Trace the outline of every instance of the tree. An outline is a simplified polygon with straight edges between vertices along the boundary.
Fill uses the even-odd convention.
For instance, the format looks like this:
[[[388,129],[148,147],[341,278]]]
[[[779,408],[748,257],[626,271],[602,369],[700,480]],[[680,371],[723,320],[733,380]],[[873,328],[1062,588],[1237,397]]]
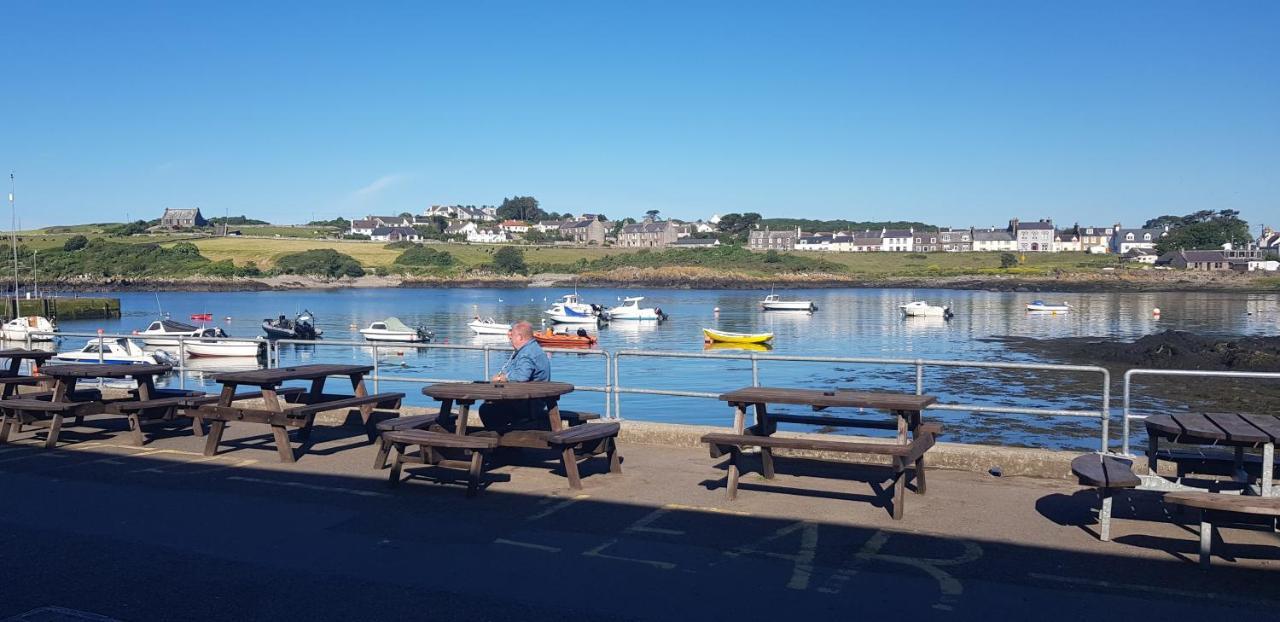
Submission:
[[[743,214],[731,213],[721,217],[718,227],[719,231],[729,235],[729,241],[745,242],[751,230],[757,226],[761,219],[761,215],[753,212]]]
[[[599,222],[606,222],[608,221],[607,217],[603,214],[597,214],[595,219]]]
[[[403,212],[398,215],[400,216],[398,217],[408,219],[411,221],[413,220],[413,215],[409,212]]]
[[[431,216],[431,223],[436,229],[438,233],[443,233],[449,225],[448,220],[439,214]]]
[[[1012,253],[1005,252],[1000,254],[1000,268],[1006,269],[1014,267],[1018,265],[1018,258]]]
[[[1179,225],[1171,226],[1169,233],[1157,242],[1156,247],[1157,252],[1162,253],[1178,250],[1203,249],[1216,249],[1227,243],[1240,244],[1253,240],[1247,222],[1240,219],[1238,211],[1229,209],[1215,212],[1211,210],[1201,210],[1183,217]]]
[[[645,211],[646,217],[649,220],[656,220],[661,210],[653,209]]]
[[[527,269],[524,259],[524,254],[520,249],[510,246],[504,246],[495,253],[493,262],[495,269],[502,273],[508,274],[519,273],[524,273]]]
[[[64,242],[63,249],[64,251],[71,252],[84,248],[88,243],[88,238],[83,235],[76,235],[69,238]]]
[[[511,220],[534,221],[541,219],[546,215],[540,208],[536,198],[529,196],[518,196],[509,198],[505,198],[497,210],[498,218],[504,220]]]

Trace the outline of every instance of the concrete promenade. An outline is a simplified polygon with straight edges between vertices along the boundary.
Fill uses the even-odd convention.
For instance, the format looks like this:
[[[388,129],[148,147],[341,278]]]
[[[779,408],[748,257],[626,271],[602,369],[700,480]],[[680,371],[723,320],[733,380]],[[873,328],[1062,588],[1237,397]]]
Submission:
[[[0,453],[0,621],[45,606],[59,606],[122,620],[369,619],[511,620],[620,619],[855,619],[885,616],[946,619],[1178,619],[1239,614],[1247,619],[1280,619],[1280,536],[1264,528],[1225,528],[1210,572],[1195,566],[1195,527],[1171,523],[1155,497],[1139,493],[1117,503],[1113,543],[1098,542],[1092,515],[1097,497],[1067,481],[939,469],[931,472],[928,496],[907,494],[905,520],[893,521],[875,496],[885,485],[885,470],[780,458],[776,481],[746,475],[738,501],[724,498],[724,461],[709,458],[704,448],[624,443],[624,473],[610,476],[603,465],[584,466],[584,491],[570,491],[550,455],[516,454],[524,466],[499,466],[478,499],[464,499],[462,488],[420,475],[391,490],[385,472],[372,470],[374,451],[357,427],[317,427],[315,446],[294,465],[280,464],[263,425],[231,425],[223,454],[203,457],[202,442],[183,431],[134,448],[124,444],[123,418],[105,418],[97,426],[64,428],[65,445],[41,450],[23,433]],[[1188,525],[1195,516],[1173,517]]]

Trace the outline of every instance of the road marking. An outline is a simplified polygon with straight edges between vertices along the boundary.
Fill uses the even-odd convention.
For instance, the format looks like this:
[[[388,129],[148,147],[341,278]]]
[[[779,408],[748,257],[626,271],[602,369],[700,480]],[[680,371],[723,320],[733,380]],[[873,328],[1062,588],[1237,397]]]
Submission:
[[[655,510],[651,512],[624,529],[623,533],[653,533],[667,535],[674,535],[678,536],[685,535],[686,531],[653,527],[648,526],[665,514],[670,513],[670,509],[664,507]]]
[[[817,522],[801,521],[782,527],[769,536],[750,544],[724,551],[724,554],[733,557],[748,554],[756,554],[792,562],[793,567],[792,575],[786,586],[791,589],[807,590],[813,571],[819,534]],[[800,541],[797,553],[793,555],[768,551],[757,547],[786,537],[800,530]]]
[[[528,521],[535,521],[546,517],[568,507],[573,504],[584,499],[588,499],[590,495],[584,494],[580,494],[560,502],[545,510],[531,516],[526,519]]]
[[[389,497],[389,494],[374,491],[339,487],[333,487],[289,481],[279,481],[253,477],[233,476],[227,476],[227,480],[271,485],[276,486],[326,492],[333,492],[368,497]]]
[[[610,555],[603,554],[602,551],[619,542],[619,539],[614,538],[595,548],[582,553],[583,556],[592,557],[643,564],[664,570],[672,570],[678,566],[674,563],[655,560],[651,560]]]
[[[970,563],[981,558],[984,551],[976,544],[962,540],[958,541],[965,549],[959,557],[939,559],[886,554],[880,552],[889,539],[889,534],[883,531],[876,531],[859,550],[854,556],[853,563],[848,567],[837,569],[829,581],[819,591],[832,594],[838,593],[852,576],[856,575],[867,562],[875,560],[904,565],[923,571],[938,582],[941,595],[939,601],[933,605],[934,609],[949,611],[953,609],[953,605],[963,593],[963,584],[953,575],[941,568]]]
[[[182,467],[226,460],[225,456],[213,456],[182,462],[174,462],[168,465],[157,467],[147,467],[130,472],[138,473],[175,474],[184,476],[210,473],[227,469],[242,468],[256,463],[257,459],[241,459],[236,462],[223,462],[211,468],[187,469],[180,470],[175,467]]]
[[[1214,592],[1206,592],[1191,590],[1185,590],[1140,584],[1121,583],[1109,581],[1039,573],[1027,573],[1030,578],[1073,585],[1080,585],[1119,590],[1133,590],[1182,597],[1215,600],[1227,599],[1234,603],[1239,602],[1258,606],[1271,607],[1276,606],[1276,600],[1257,599],[1234,593],[1225,596]]]
[[[494,540],[494,544],[500,544],[553,553],[557,553],[562,552],[560,548],[538,544],[515,541],[501,538],[499,538]]]
[[[673,510],[688,511],[692,511],[721,514],[740,516],[751,516],[750,512],[718,508],[714,507],[696,506],[692,506],[670,503],[662,507]]]

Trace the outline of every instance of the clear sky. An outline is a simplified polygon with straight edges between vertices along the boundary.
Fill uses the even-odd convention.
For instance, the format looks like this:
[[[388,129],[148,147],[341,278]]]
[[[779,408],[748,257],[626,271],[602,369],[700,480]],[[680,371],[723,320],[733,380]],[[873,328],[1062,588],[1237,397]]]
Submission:
[[[434,203],[497,204],[504,196],[533,195],[550,211],[638,215],[651,208],[682,219],[751,210],[769,216],[918,220],[944,225],[986,225],[1049,216],[1064,224],[1136,224],[1157,214],[1237,208],[1252,225],[1280,224],[1280,1],[866,2],[349,2],[23,2],[3,0],[0,14],[0,170],[16,172],[23,226],[157,217],[164,207],[200,206],[208,216],[242,213],[278,222],[420,210]]]

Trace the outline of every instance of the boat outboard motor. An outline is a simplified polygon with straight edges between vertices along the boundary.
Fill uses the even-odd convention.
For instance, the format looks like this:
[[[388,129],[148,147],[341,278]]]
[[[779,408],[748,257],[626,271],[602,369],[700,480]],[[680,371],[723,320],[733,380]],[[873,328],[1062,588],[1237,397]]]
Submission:
[[[659,320],[664,321],[668,319],[668,315],[663,312],[661,308],[655,308],[655,312],[659,319]]]
[[[584,338],[589,336],[587,331],[583,328],[578,328],[576,332],[577,336],[581,337],[585,337]]]

